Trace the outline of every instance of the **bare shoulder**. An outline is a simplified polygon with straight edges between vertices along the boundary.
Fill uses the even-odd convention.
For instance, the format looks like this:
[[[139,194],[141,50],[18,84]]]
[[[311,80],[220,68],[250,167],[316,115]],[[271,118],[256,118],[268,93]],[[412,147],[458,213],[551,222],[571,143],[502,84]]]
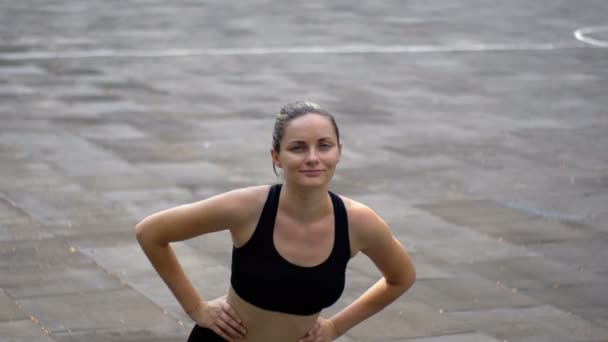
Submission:
[[[259,214],[260,208],[263,207],[267,197],[270,185],[258,185],[236,189],[220,194],[211,197],[198,203],[203,203],[207,201],[211,201],[215,202],[234,217],[239,217],[245,219],[249,218],[250,216]]]
[[[340,196],[344,203],[347,211],[350,236],[352,241],[351,245],[354,247],[356,251],[363,250],[378,239],[380,239],[388,234],[391,234],[388,226],[382,218],[371,208],[365,204],[344,196]]]

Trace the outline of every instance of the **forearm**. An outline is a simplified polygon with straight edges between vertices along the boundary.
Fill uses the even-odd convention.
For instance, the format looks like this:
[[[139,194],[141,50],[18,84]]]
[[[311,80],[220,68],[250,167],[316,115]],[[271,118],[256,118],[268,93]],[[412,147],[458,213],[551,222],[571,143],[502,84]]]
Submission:
[[[400,285],[389,284],[383,277],[350,305],[329,319],[333,322],[339,336],[342,335],[356,325],[377,313],[402,295],[411,285]]]
[[[200,295],[184,272],[183,268],[179,262],[173,248],[168,244],[158,244],[138,234],[137,238],[144,252],[153,266],[185,311],[189,312],[193,311],[202,300]]]

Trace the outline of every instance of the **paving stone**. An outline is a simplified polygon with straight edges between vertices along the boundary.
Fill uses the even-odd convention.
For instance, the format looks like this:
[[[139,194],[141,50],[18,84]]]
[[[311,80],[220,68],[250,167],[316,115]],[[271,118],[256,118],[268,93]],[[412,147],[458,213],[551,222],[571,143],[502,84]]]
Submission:
[[[19,64],[9,65],[6,64],[0,65],[0,75],[4,76],[7,75],[16,76],[14,75],[27,76],[34,75],[36,76],[45,74],[45,71],[35,65],[29,64],[23,64]]]
[[[141,172],[124,161],[116,158],[111,159],[107,159],[84,161],[78,161],[72,160],[63,162],[60,166],[57,167],[60,171],[68,177],[73,178],[92,176],[96,175],[103,176],[119,174],[124,174],[126,177],[135,178],[141,174]]]
[[[594,272],[600,272],[608,270],[608,265],[605,260],[608,260],[608,251],[605,246],[608,239],[608,234],[601,235],[597,233],[592,240],[582,240],[548,243],[544,243],[534,248],[544,255],[553,259],[558,260],[566,264]]]
[[[230,266],[233,244],[232,239],[228,230],[221,231],[201,236],[185,241],[184,243],[200,253],[202,257],[206,258],[208,257],[222,264]]]
[[[551,306],[540,306],[536,307],[511,309],[506,308],[478,311],[449,313],[448,316],[456,320],[458,324],[475,329],[495,337],[500,340],[517,341],[529,341],[554,339],[560,341],[578,341],[599,340],[608,336],[606,329],[593,325],[586,321]]]
[[[499,340],[487,335],[480,333],[464,333],[460,334],[456,334],[437,336],[426,337],[409,339],[401,340],[397,341],[418,342],[443,342],[447,341],[454,342],[498,342]]]
[[[447,312],[452,311],[464,311],[507,307],[511,308],[518,307],[527,307],[540,305],[540,302],[504,286],[502,284],[479,278],[450,278],[448,279],[421,279],[417,280],[415,286],[408,296],[413,299],[424,303]]]
[[[531,258],[517,258],[461,265],[461,268],[475,272],[487,279],[502,283],[511,288],[543,290],[551,288],[555,286],[580,284],[587,283],[606,283],[608,277],[590,272],[543,257],[533,257]]]
[[[24,320],[0,321],[0,334],[3,342],[57,342],[53,339],[47,333],[43,331],[39,325],[32,321],[29,319]]]
[[[103,195],[107,200],[116,203],[126,209],[130,216],[139,221],[150,215],[163,210],[180,205],[196,201],[190,192],[182,188],[176,187],[166,187],[168,188],[150,189],[136,189],[112,191],[104,192]]]
[[[97,241],[92,245],[85,242],[74,242],[79,244],[78,250],[104,268],[113,272],[117,275],[124,279],[143,275],[156,274],[140,246],[135,240],[135,235],[133,231],[133,240],[126,244],[110,246],[99,246]],[[208,258],[204,252],[199,253],[183,242],[171,244],[183,267],[187,269],[198,270],[217,266],[217,262],[210,258]]]
[[[229,170],[217,165],[203,161],[197,162],[167,163],[149,164],[151,163],[142,164],[138,164],[139,167],[146,171],[163,177],[169,179],[177,185],[187,187],[194,187],[203,184],[213,184],[214,180],[230,177],[234,177]]]
[[[474,228],[481,232],[497,238],[501,238],[515,244],[524,244],[543,243],[553,241],[559,241],[590,238],[591,233],[578,229],[574,229],[564,224],[559,221],[542,218],[532,218],[534,219],[514,220],[506,222],[500,222],[484,225],[478,225]]]
[[[148,174],[133,170],[135,171],[123,172],[116,172],[109,174],[91,174],[75,177],[76,181],[88,190],[102,193],[123,190],[138,190],[160,188],[166,188],[171,186],[170,180],[157,175]]]
[[[75,342],[80,341],[103,342],[161,342],[182,342],[187,340],[190,331],[184,328],[182,333],[167,334],[162,332],[157,332],[153,329],[143,330],[127,329],[101,329],[88,331],[53,333],[53,339],[58,342]]]
[[[0,269],[11,269],[30,266],[36,266],[43,268],[49,265],[76,265],[91,264],[91,261],[84,257],[65,241],[59,238],[52,239],[19,241],[0,241]]]
[[[414,255],[413,260],[415,265],[416,273],[416,280],[425,279],[443,279],[463,277],[468,277],[470,278],[476,276],[473,272],[466,270],[455,270],[449,267],[436,265],[433,263],[421,257],[415,256]]]
[[[29,317],[20,307],[18,304],[16,304],[13,298],[9,297],[6,292],[0,289],[0,323],[4,321],[11,321],[15,320],[28,319]]]
[[[584,283],[580,284],[561,285],[542,290],[534,289],[525,289],[521,292],[544,303],[549,303],[556,307],[568,312],[580,313],[584,318],[608,318],[608,299],[603,295],[608,289],[608,283]]]
[[[0,241],[10,241],[44,239],[54,237],[51,233],[45,230],[39,222],[37,222],[30,217],[7,198],[0,193]]]
[[[3,160],[2,174],[9,176],[4,176],[0,179],[0,183],[7,197],[11,190],[19,190],[23,191],[37,189],[47,189],[59,186],[65,186],[70,182],[64,176],[58,175],[53,173],[53,169],[46,163],[34,162],[27,161],[21,162],[16,162],[14,158],[7,159],[5,164]],[[29,158],[26,153],[21,157]]]
[[[55,237],[77,237],[81,235],[85,235],[92,236],[96,235],[101,236],[114,233],[130,232],[138,221],[125,215],[116,214],[118,215],[97,214],[93,210],[87,218],[86,213],[83,217],[73,216],[66,221],[53,222],[45,225],[45,229],[51,232]]]
[[[410,225],[406,226],[402,224],[402,218],[418,217],[426,214],[426,212],[411,207],[403,200],[397,196],[392,194],[383,194],[369,193],[367,194],[353,196],[352,199],[362,203],[373,209],[389,226],[394,226],[395,230],[400,231],[405,230],[406,232]]]
[[[465,331],[460,328],[447,316],[419,302],[405,300],[394,303],[390,306],[349,331],[348,336],[356,341],[396,340],[424,336],[460,333]]]
[[[492,224],[499,222],[511,221],[534,218],[531,214],[504,206],[494,202],[486,200],[460,200],[456,201],[451,201],[418,205],[419,208],[426,210],[446,220],[460,225],[469,226]]]
[[[448,264],[470,264],[478,262],[499,260],[520,257],[534,257],[540,254],[521,246],[516,246],[500,241],[482,236],[478,236],[476,239],[464,242],[457,241],[451,242],[427,242],[413,243],[414,253]]]
[[[131,289],[122,289],[111,291],[96,292],[81,294],[21,299],[16,302],[38,320],[47,329],[52,333],[61,332],[102,329],[150,329],[152,326],[154,330],[170,335],[178,333],[183,329],[175,320],[166,315],[146,298]]]
[[[128,230],[116,232],[113,231],[109,232],[94,234],[83,234],[70,236],[64,238],[69,244],[75,247],[78,252],[90,257],[89,254],[91,250],[107,248],[111,247],[114,248],[121,248],[125,246],[130,246],[136,243],[135,230],[135,225],[132,225]]]
[[[112,202],[105,200],[97,194],[89,193],[80,186],[76,184],[68,184],[64,186],[38,190],[36,196],[30,196],[28,192],[12,189],[6,192],[6,196],[22,210],[28,213],[31,217],[40,222],[48,228],[75,225],[103,221],[114,221],[115,216],[119,218],[127,212],[121,207],[117,205],[112,205]]]
[[[30,266],[15,268],[10,268],[3,271],[3,277],[0,281],[0,286],[13,298],[18,299],[23,298],[44,297],[67,294],[119,289],[124,287],[124,284],[120,282],[118,278],[111,275],[107,272],[96,265],[92,264],[86,265],[72,265],[68,266],[58,265],[47,265],[46,267]]]
[[[98,117],[113,113],[141,113],[149,109],[142,104],[127,100],[115,100],[111,101],[97,100],[98,101],[91,100],[84,102],[69,103],[69,109],[68,114]]]
[[[487,236],[474,230],[469,227],[448,222],[437,216],[434,216],[429,213],[416,208],[405,210],[405,215],[396,221],[395,225],[402,228],[396,230],[395,235],[401,240],[410,241],[414,248],[419,244],[425,245],[434,243],[455,242],[463,243],[482,240],[487,241],[491,240]]]
[[[204,141],[170,142],[147,139],[134,139],[129,139],[127,144],[123,141],[104,139],[97,139],[95,142],[101,146],[112,151],[117,155],[132,163],[148,163],[193,161],[207,158],[209,143]]]
[[[81,136],[88,139],[98,139],[100,140],[109,139],[113,140],[118,139],[139,139],[145,137],[145,133],[127,124],[121,123],[109,123],[107,124],[100,124],[76,127],[72,127],[71,130],[75,131],[77,135]]]
[[[92,247],[85,242],[81,250],[86,255],[111,274],[142,294],[161,307],[165,308],[172,316],[184,322],[188,321],[189,319],[166,285],[158,275],[145,256],[139,245],[135,243],[118,246]],[[224,295],[228,292],[230,275],[229,260],[223,264],[183,243],[173,243],[172,245],[185,271],[204,297],[211,299]]]

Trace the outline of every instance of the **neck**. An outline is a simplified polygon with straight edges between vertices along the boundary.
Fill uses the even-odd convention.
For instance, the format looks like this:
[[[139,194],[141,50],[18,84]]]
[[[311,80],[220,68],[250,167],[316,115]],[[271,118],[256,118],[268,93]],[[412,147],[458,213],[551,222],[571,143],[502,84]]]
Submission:
[[[284,212],[291,217],[299,221],[306,222],[315,221],[323,217],[332,211],[332,207],[331,200],[328,194],[328,187],[326,186],[315,188],[299,188],[294,186],[290,186],[285,183],[282,188],[282,193],[280,197],[279,207]]]

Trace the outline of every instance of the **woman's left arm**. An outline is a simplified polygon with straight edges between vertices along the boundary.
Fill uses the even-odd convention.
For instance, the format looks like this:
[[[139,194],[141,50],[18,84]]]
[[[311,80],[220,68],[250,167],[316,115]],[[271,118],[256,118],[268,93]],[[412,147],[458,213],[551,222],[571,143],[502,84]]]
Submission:
[[[349,221],[351,236],[354,241],[354,246],[370,258],[384,276],[351,304],[329,319],[319,318],[311,331],[299,340],[299,342],[332,341],[345,333],[353,327],[368,318],[377,313],[399,297],[413,285],[416,277],[415,267],[407,251],[393,235],[386,223],[371,209],[361,204],[356,204],[349,212]]]
[[[365,206],[361,206],[353,210],[355,226],[352,231],[361,251],[371,259],[384,276],[356,300],[344,309],[329,319],[329,323],[333,323],[337,338],[356,325],[380,311],[399,297],[413,285],[416,277],[415,268],[410,256],[402,245],[393,235],[386,223],[372,210]]]

